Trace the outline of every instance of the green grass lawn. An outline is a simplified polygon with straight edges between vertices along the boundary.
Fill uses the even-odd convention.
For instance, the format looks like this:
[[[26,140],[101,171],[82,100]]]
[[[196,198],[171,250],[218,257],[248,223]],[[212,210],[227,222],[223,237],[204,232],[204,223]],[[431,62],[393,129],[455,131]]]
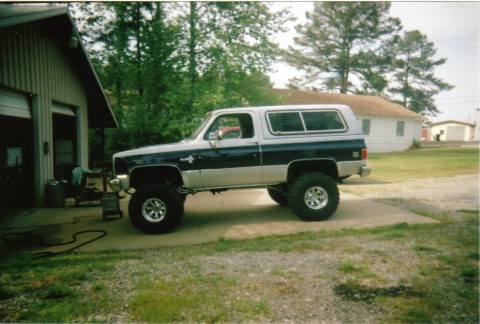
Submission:
[[[365,306],[384,309],[383,322],[429,323],[433,322],[478,323],[479,287],[479,230],[478,211],[464,211],[465,217],[453,221],[416,225],[399,224],[381,228],[357,230],[350,229],[301,233],[292,235],[264,237],[241,241],[222,238],[210,244],[141,251],[116,251],[97,253],[71,253],[49,258],[37,258],[28,252],[0,259],[0,322],[200,322],[262,322],[276,320],[270,301],[278,296],[296,298],[295,294],[299,286],[312,284],[309,280],[326,280],[334,286],[337,297]],[[393,154],[370,154],[375,178],[391,182],[414,178],[448,176],[478,172],[478,149],[428,148]],[[239,267],[238,271],[228,272],[226,264],[220,264],[207,274],[203,269],[205,258],[226,258],[239,254],[279,253],[286,256],[302,256],[315,251],[336,258],[336,267],[320,269],[308,279],[302,271],[276,267],[260,277],[254,267]],[[404,271],[404,275],[392,282],[390,274]],[[246,295],[239,287],[255,292]]]
[[[430,148],[413,149],[405,152],[368,154],[368,164],[373,167],[373,171],[370,177],[373,179],[378,179],[391,182],[430,177],[442,177],[466,174],[478,174],[479,170],[479,148],[453,148],[434,147]]]

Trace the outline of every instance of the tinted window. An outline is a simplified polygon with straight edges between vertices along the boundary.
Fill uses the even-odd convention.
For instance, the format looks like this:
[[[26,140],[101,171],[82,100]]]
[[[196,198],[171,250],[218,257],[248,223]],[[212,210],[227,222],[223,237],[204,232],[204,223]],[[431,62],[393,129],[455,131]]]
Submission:
[[[346,131],[346,126],[338,111],[304,111],[302,112],[271,112],[267,114],[271,130],[271,132],[275,134],[315,132],[342,131]]]
[[[286,112],[284,113],[269,113],[268,115],[271,127],[272,132],[276,133],[279,132],[285,133],[286,132],[303,132],[304,130],[303,124],[301,120],[300,113],[298,112]]]
[[[332,131],[345,130],[346,128],[338,112],[334,111],[319,111],[315,112],[302,112],[307,131]]]

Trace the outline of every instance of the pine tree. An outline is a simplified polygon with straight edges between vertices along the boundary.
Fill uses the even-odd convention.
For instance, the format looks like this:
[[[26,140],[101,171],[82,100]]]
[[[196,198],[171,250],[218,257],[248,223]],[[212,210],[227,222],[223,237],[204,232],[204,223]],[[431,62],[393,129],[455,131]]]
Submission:
[[[405,32],[401,38],[391,44],[389,49],[393,56],[392,69],[391,86],[387,89],[399,103],[408,108],[416,112],[435,116],[439,111],[435,105],[433,97],[441,91],[450,90],[453,86],[434,76],[434,69],[446,62],[446,58],[435,59],[436,51],[433,43],[428,41],[427,37],[418,30]]]

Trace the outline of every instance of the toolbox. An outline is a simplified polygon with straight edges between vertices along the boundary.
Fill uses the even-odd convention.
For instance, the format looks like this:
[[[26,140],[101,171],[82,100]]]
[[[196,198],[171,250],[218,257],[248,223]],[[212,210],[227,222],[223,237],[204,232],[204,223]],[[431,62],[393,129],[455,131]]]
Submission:
[[[117,216],[121,218],[122,216],[123,218],[123,212],[120,208],[119,198],[118,193],[114,192],[103,192],[101,201],[102,201],[103,218],[106,219]]]

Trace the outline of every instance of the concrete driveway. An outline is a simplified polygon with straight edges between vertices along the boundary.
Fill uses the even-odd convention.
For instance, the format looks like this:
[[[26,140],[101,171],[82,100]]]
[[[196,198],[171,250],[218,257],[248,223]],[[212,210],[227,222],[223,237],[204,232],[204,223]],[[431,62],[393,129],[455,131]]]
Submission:
[[[79,251],[90,251],[156,248],[164,246],[189,245],[214,241],[222,237],[234,239],[241,239],[278,234],[288,234],[301,232],[348,228],[367,228],[383,226],[399,223],[432,223],[436,220],[414,214],[398,208],[348,194],[341,193],[341,200],[338,210],[330,219],[320,222],[305,222],[297,218],[288,208],[279,206],[272,201],[265,189],[250,189],[248,190],[232,190],[214,196],[209,193],[201,193],[187,198],[185,206],[185,214],[181,223],[174,232],[162,235],[146,235],[139,231],[130,223],[127,212],[128,197],[120,202],[125,215],[123,218],[104,220],[102,216],[102,207],[97,203],[84,203],[79,207],[75,206],[73,200],[67,199],[67,206],[63,208],[46,208],[30,210],[10,219],[1,229],[0,235],[8,234],[12,239],[36,242],[31,237],[12,237],[9,233],[24,232],[42,236],[45,242],[57,243],[70,241],[75,233],[88,230],[102,230],[108,233],[105,237],[81,247]],[[35,251],[63,251],[99,236],[98,232],[79,234],[76,242],[65,246],[35,249]],[[19,244],[2,242],[0,246],[4,252],[20,248]]]

